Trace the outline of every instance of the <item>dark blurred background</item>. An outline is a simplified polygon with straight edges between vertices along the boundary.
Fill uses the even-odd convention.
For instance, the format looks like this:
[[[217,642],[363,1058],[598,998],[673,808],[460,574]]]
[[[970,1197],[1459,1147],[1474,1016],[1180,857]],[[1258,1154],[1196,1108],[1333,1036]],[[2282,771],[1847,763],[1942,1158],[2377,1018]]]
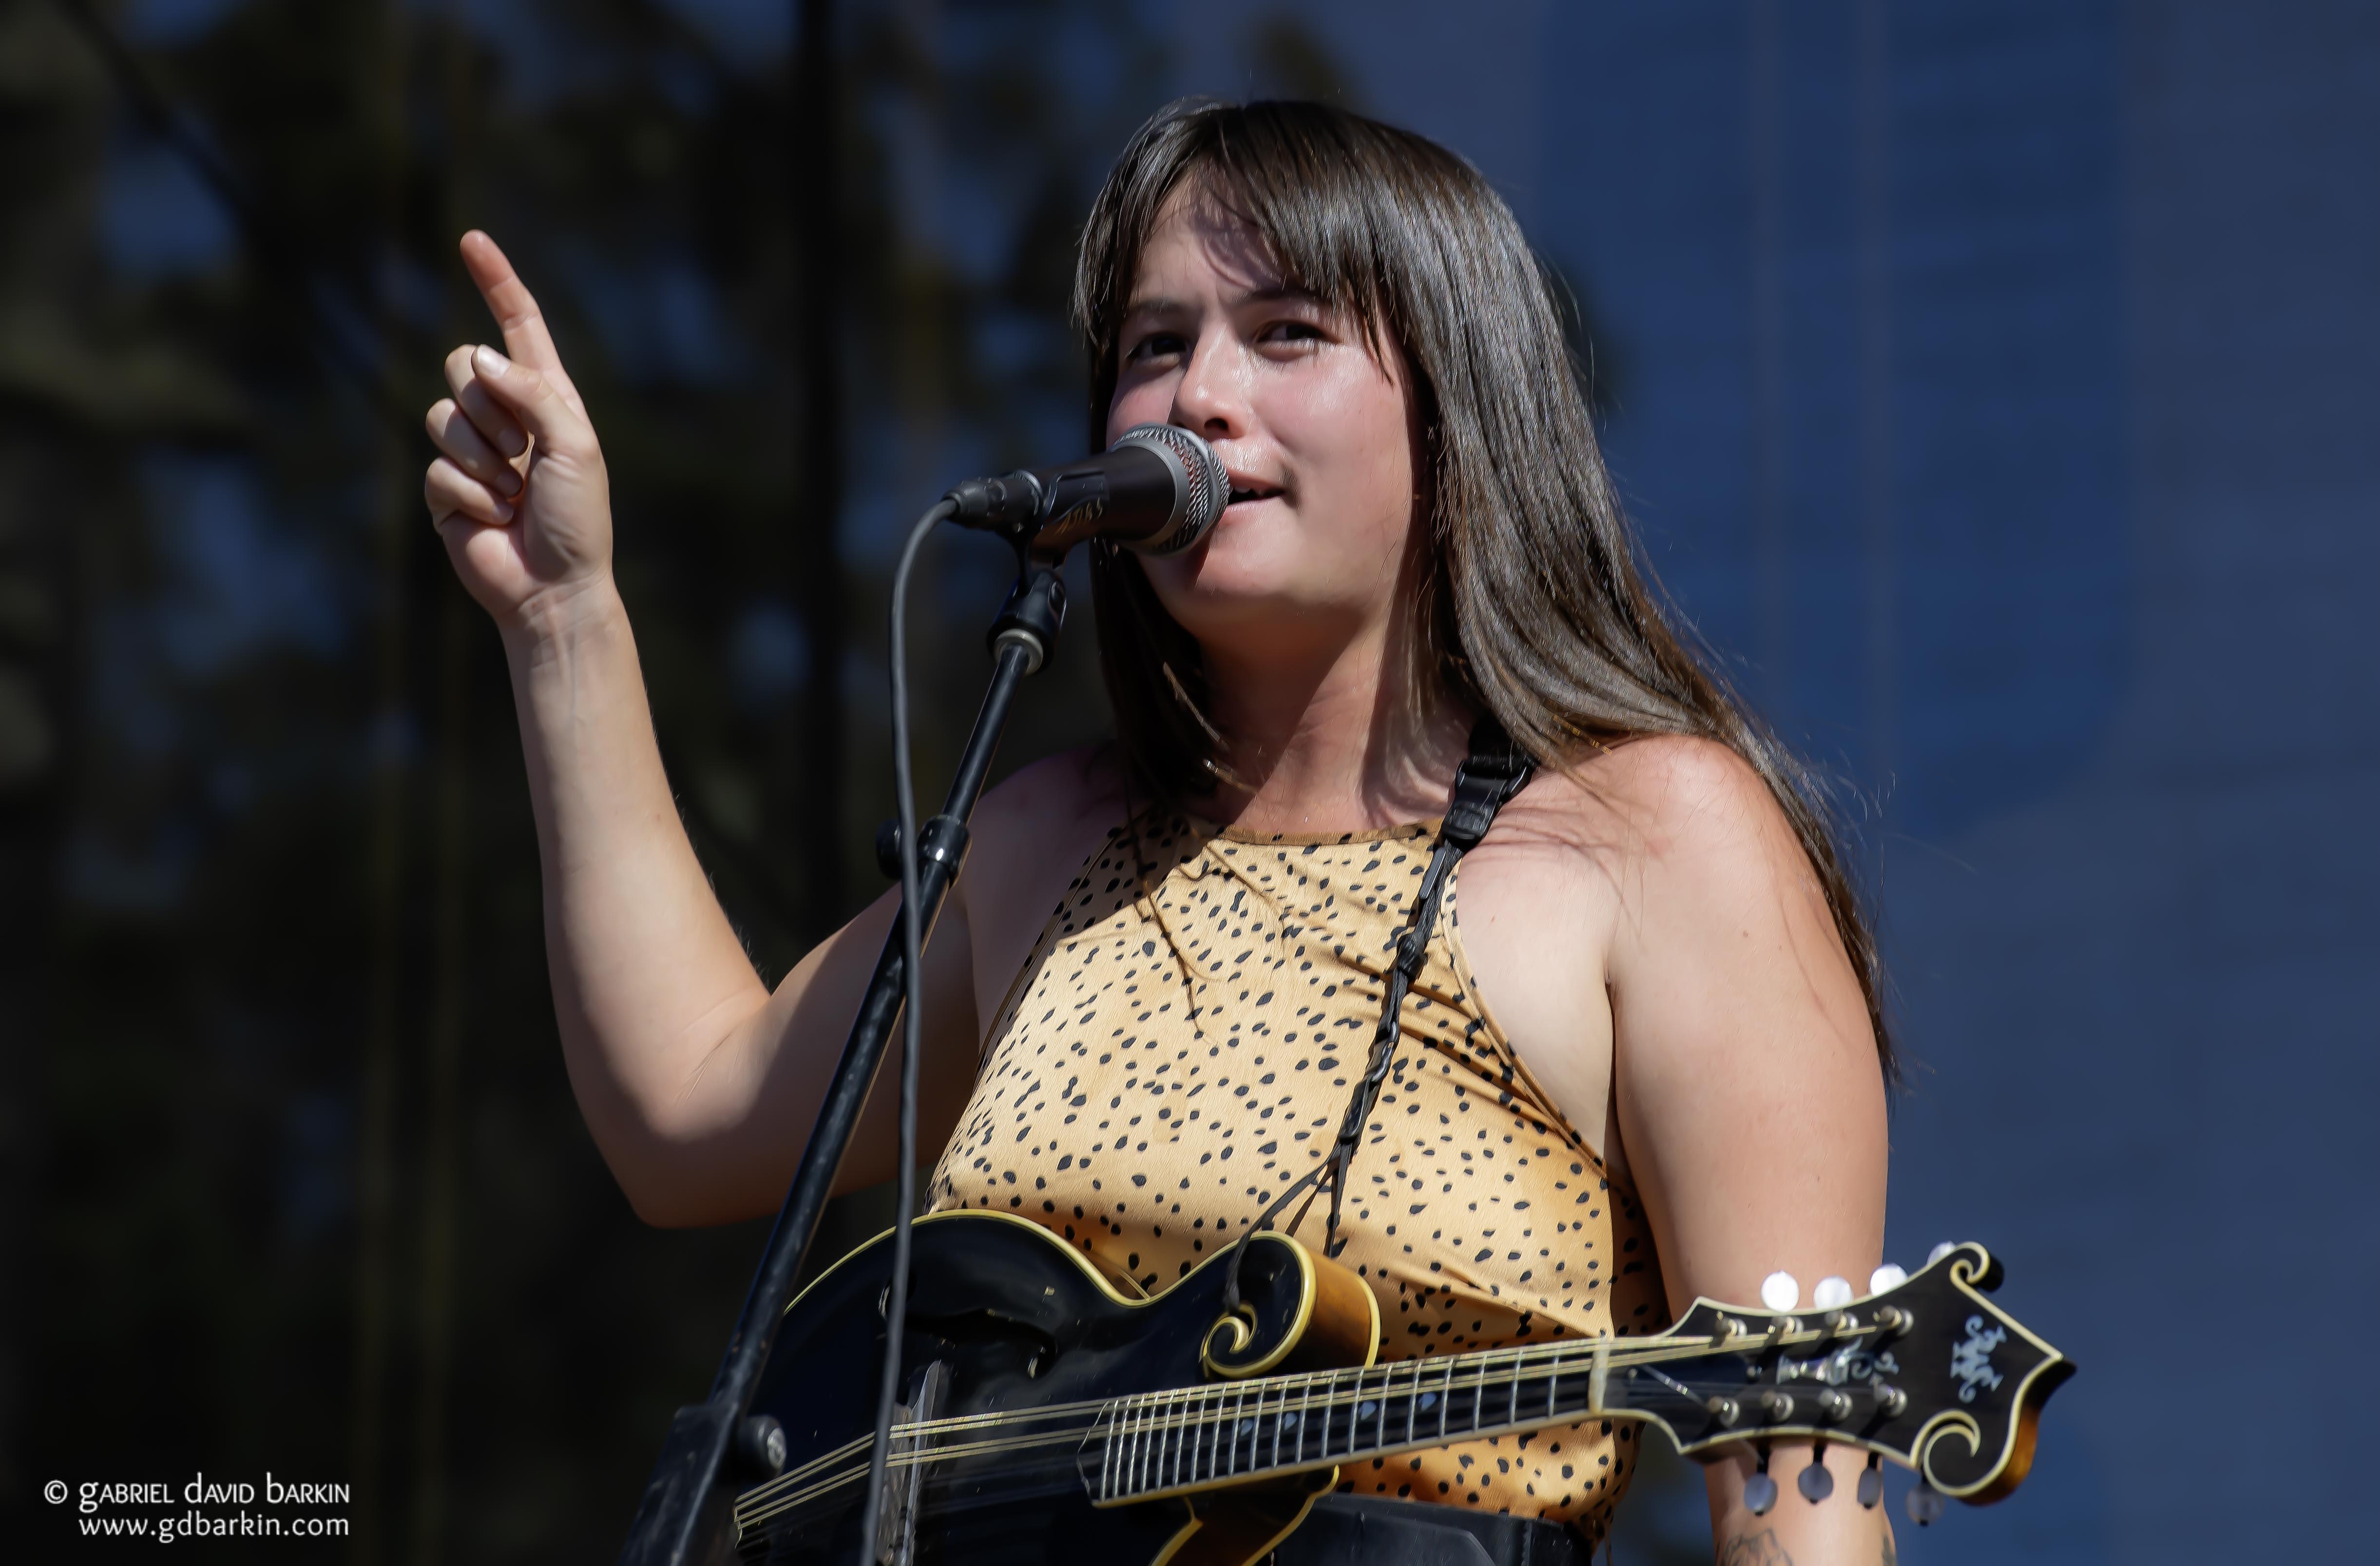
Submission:
[[[1879,906],[1912,1084],[1896,1116],[1891,1255],[1972,1236],[2006,1256],[2008,1304],[2084,1366],[2048,1409],[2035,1476],[2010,1503],[1901,1535],[1905,1562],[2352,1559],[2373,1449],[2330,1341],[2380,1290],[2371,1217],[2380,1064],[2380,667],[2369,637],[2380,573],[2380,9],[2350,0],[0,0],[0,1528],[42,1558],[84,1559],[43,1482],[278,1475],[351,1483],[353,1536],[334,1551],[258,1544],[243,1560],[608,1560],[670,1414],[706,1386],[762,1232],[653,1232],[637,1224],[590,1147],[562,1074],[543,977],[535,856],[501,649],[449,576],[418,499],[443,351],[492,334],[453,254],[465,227],[495,233],[544,304],[611,456],[623,577],[682,810],[723,902],[768,978],[880,888],[868,842],[888,808],[882,601],[896,529],[949,481],[1078,448],[1081,372],[1062,319],[1075,230],[1130,127],[1177,92],[1325,96],[1444,139],[1492,177],[1575,295],[1610,455],[1657,571],[1742,687],[1835,780]],[[954,537],[923,573],[921,753],[935,778],[969,715],[1006,564],[995,545]],[[1011,729],[1010,764],[1104,729],[1087,614]],[[1696,1480],[1675,1462],[1652,1465],[1613,1543],[1621,1563],[1707,1558]]]

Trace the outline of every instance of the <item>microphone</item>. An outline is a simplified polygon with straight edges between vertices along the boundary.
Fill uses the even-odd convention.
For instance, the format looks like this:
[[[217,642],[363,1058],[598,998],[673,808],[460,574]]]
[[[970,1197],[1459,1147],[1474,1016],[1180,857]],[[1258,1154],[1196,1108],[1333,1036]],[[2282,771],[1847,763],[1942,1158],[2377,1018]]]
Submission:
[[[1107,538],[1148,555],[1177,554],[1197,543],[1218,521],[1230,498],[1229,480],[1210,446],[1196,434],[1174,425],[1150,422],[1126,431],[1107,452],[1068,465],[969,480],[952,489],[944,498],[955,507],[952,518],[963,526],[1000,533],[1028,554],[1058,557],[1084,539]]]

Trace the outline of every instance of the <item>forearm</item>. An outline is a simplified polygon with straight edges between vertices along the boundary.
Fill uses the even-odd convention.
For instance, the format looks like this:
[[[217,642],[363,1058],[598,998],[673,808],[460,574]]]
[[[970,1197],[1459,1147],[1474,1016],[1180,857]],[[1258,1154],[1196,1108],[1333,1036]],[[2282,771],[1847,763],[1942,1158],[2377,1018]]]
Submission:
[[[769,997],[719,905],[682,828],[656,745],[635,644],[615,589],[606,576],[539,608],[505,637],[540,844],[549,970],[567,1069],[590,1132],[634,1200],[651,1166],[724,1111],[705,1103],[698,1084],[733,1082],[746,1074],[703,1071],[710,1057],[763,1009]]]

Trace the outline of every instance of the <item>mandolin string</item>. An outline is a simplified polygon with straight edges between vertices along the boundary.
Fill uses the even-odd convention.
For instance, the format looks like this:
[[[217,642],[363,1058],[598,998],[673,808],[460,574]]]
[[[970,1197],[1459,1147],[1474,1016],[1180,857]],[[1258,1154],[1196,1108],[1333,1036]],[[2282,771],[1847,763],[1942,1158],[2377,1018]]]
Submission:
[[[1244,1475],[1192,1477],[1172,1484],[1133,1487],[1113,1499],[1123,1500],[1152,1499],[1178,1489],[1209,1487],[1222,1478],[1254,1478],[1264,1474],[1343,1463],[1352,1457],[1393,1455],[1442,1444],[1436,1434],[1333,1455],[1328,1450],[1329,1426],[1326,1421],[1325,1449],[1313,1457],[1305,1456],[1301,1443],[1290,1463],[1259,1462]],[[1002,1453],[1074,1441],[1081,1432],[1069,1430],[1024,1440],[989,1441],[893,1456],[895,1465],[913,1466],[990,1453]],[[794,1495],[780,1497],[765,1508],[752,1509],[748,1495],[737,1510],[739,1530],[765,1524],[861,1476],[863,1471],[854,1467],[827,1477]],[[1554,1415],[1467,1427],[1461,1435],[1465,1440],[1534,1428],[1576,1417],[1580,1411],[1564,1411]],[[1167,1424],[1152,1423],[1135,1426],[1131,1434],[1139,1439],[1171,1428],[1203,1428],[1227,1421],[1177,1421]],[[1843,1433],[1828,1439],[1891,1457],[1899,1465],[1909,1465],[1909,1459],[1897,1450],[1878,1447]],[[979,1482],[991,1482],[1005,1474],[1021,1475],[1032,1471],[1020,1464],[978,1475]],[[1648,1416],[1637,1411],[1609,1410],[1608,1417],[1640,1418]],[[1452,1391],[1482,1389],[1475,1383],[1457,1383]],[[1757,1431],[1741,1439],[1755,1439]]]
[[[960,1416],[943,1420],[894,1425],[894,1436],[916,1444],[939,1432],[1026,1423],[1035,1419],[1086,1413],[1093,1415],[1086,1426],[1058,1432],[1047,1438],[1019,1438],[1018,1445],[1034,1445],[1043,1439],[1075,1439],[1097,1426],[1098,1416],[1117,1400],[1090,1400],[1070,1404],[1050,1405],[1040,1410],[1008,1414]],[[855,1439],[739,1497],[739,1506],[771,1498],[837,1462],[848,1459],[868,1443]],[[926,1461],[955,1451],[944,1445],[911,1457],[895,1458],[896,1462]]]
[[[1385,1380],[1380,1388],[1347,1387],[1337,1378],[1390,1366],[1350,1367],[1189,1389],[1169,1389],[1109,1400],[1087,1400],[1002,1414],[964,1415],[897,1426],[895,1431],[917,1446],[937,1435],[1044,1421],[1071,1414],[1092,1414],[1089,1429],[1096,1429],[1106,1411],[1146,1410],[1189,1391],[1198,1400],[1183,1403],[1181,1414],[1162,1414],[1135,1427],[1139,1436],[1208,1426],[1226,1416],[1204,1404],[1220,1395],[1256,1390],[1262,1399],[1287,1396],[1329,1388],[1321,1406],[1327,1411],[1381,1397],[1484,1391],[1504,1373],[1535,1367],[1552,1377],[1592,1371],[1597,1340],[1569,1339],[1488,1351],[1460,1357],[1454,1379],[1435,1389],[1415,1381],[1402,1391]],[[1729,1353],[1728,1342],[1755,1344],[1764,1352],[1840,1341],[1844,1347],[1878,1329],[1867,1325],[1844,1332],[1810,1330],[1770,1337],[1750,1332],[1723,1343],[1714,1339],[1668,1340],[1612,1349],[1606,1358],[1606,1372]],[[925,1448],[899,1460],[909,1463],[1071,1439],[1087,1431],[1073,1430],[1006,1443],[997,1441]],[[746,1504],[793,1485],[854,1451],[861,1444],[855,1440],[745,1496]],[[1427,1365],[1427,1358],[1390,1364]]]
[[[1451,1381],[1431,1388],[1418,1378],[1400,1389],[1389,1378],[1378,1387],[1347,1386],[1336,1378],[1390,1367],[1353,1367],[1192,1389],[1172,1389],[1111,1400],[1089,1400],[999,1414],[965,1415],[898,1426],[894,1429],[913,1449],[890,1460],[905,1467],[1077,1441],[1097,1430],[1111,1411],[1154,1410],[1163,1402],[1182,1398],[1178,1410],[1158,1413],[1131,1431],[1137,1439],[1184,1430],[1216,1428],[1252,1418],[1275,1416],[1263,1409],[1263,1400],[1278,1392],[1283,1400],[1302,1391],[1301,1417],[1312,1412],[1314,1390],[1327,1390],[1319,1407],[1326,1420],[1338,1408],[1433,1394],[1452,1398],[1466,1390],[1484,1396],[1505,1372],[1534,1368],[1551,1378],[1593,1372],[1597,1340],[1572,1339],[1462,1355],[1462,1368]],[[828,1475],[791,1495],[783,1493],[823,1468],[854,1455],[861,1443],[855,1440],[745,1496],[738,1504],[739,1526],[763,1522],[857,1476],[856,1469]],[[1725,1342],[1700,1338],[1614,1348],[1605,1357],[1605,1372],[1729,1353]],[[1035,1436],[940,1445],[929,1445],[933,1435],[1032,1422],[1088,1413],[1089,1424]],[[1747,1333],[1726,1341],[1758,1344],[1763,1352],[1838,1342],[1846,1347],[1878,1329],[1869,1324],[1845,1332],[1813,1330],[1778,1335]],[[1510,1426],[1476,1426],[1463,1431],[1463,1439],[1558,1422],[1576,1414],[1568,1411],[1550,1419],[1535,1419]],[[1236,1390],[1243,1399],[1251,1388],[1258,1392],[1259,1413],[1248,1415],[1244,1401],[1226,1411],[1217,1400]],[[764,1513],[742,1515],[757,1500],[766,1506]],[[1366,1454],[1383,1454],[1390,1450],[1366,1448]],[[1628,1411],[1605,1411],[1624,1418]]]
[[[1366,1446],[1352,1453],[1330,1453],[1327,1450],[1310,1458],[1300,1453],[1287,1463],[1262,1462],[1242,1475],[1187,1477],[1173,1485],[1151,1485],[1127,1489],[1114,1499],[1121,1500],[1153,1499],[1174,1489],[1208,1487],[1224,1479],[1250,1479],[1288,1470],[1346,1463],[1351,1457],[1395,1455],[1440,1444],[1434,1434],[1377,1447]],[[1031,1441],[987,1442],[892,1457],[895,1466],[917,1466],[989,1453],[1004,1454],[1037,1446],[1059,1446],[1076,1439],[1075,1432],[1057,1432]],[[794,1495],[782,1497],[764,1508],[739,1510],[736,1520],[740,1530],[764,1524],[864,1475],[856,1466],[829,1476]],[[1462,1433],[1464,1440],[1536,1428],[1577,1416],[1573,1410],[1548,1418],[1533,1418],[1508,1423],[1471,1426]],[[1909,1459],[1896,1449],[1877,1447],[1853,1435],[1842,1434],[1827,1439],[1891,1457],[1898,1463],[1908,1466]],[[1018,1463],[978,1475],[978,1482],[990,1483],[1007,1475],[1020,1475],[1042,1470]],[[1646,1417],[1632,1410],[1606,1411],[1613,1418]],[[1736,1439],[1756,1439],[1758,1431]],[[1149,1426],[1135,1433],[1148,1435]]]

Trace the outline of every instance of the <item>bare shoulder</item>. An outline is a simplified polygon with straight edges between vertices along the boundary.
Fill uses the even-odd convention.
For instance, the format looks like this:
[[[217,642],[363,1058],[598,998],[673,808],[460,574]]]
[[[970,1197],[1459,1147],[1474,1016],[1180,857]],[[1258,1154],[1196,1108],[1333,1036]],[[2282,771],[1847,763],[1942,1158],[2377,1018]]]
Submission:
[[[1634,738],[1597,752],[1566,771],[1547,769],[1515,804],[1535,834],[1598,857],[1608,869],[1627,867],[1640,883],[1648,877],[1683,887],[1716,876],[1723,883],[1804,883],[1816,893],[1817,879],[1794,829],[1765,778],[1737,752],[1716,740],[1658,734]]]
[[[1030,920],[1035,928],[1110,830],[1123,821],[1127,806],[1126,774],[1113,746],[1095,746],[1054,754],[1023,767],[985,794],[973,819],[965,895],[972,915]]]
[[[1024,766],[985,794],[975,816],[978,829],[994,826],[1005,832],[1032,833],[1036,828],[1064,827],[1091,817],[1111,816],[1119,821],[1125,807],[1126,782],[1122,760],[1111,745],[1096,745],[1053,754]]]
[[[1758,1038],[1775,1059],[1797,1054],[1784,1041],[1798,1038],[1821,1051],[1845,1050],[1874,1068],[1875,1053],[1866,1004],[1815,866],[1767,780],[1736,752],[1716,741],[1658,735],[1618,746],[1581,771],[1581,790],[1600,797],[1581,807],[1622,841],[1621,916],[1614,927],[1609,972],[1623,1010],[1643,1020],[1642,1043],[1665,1038],[1689,1057],[1706,1046],[1734,1052],[1729,1041]],[[1725,1024],[1716,1020],[1732,1007],[1742,1010]]]
[[[1608,982],[1656,977],[1667,984],[1685,977],[1682,964],[1700,959],[1733,971],[1754,949],[1791,953],[1796,966],[1825,974],[1824,989],[1857,990],[1822,880],[1786,812],[1760,771],[1724,744],[1688,735],[1650,735],[1612,746],[1561,770],[1546,768],[1499,820],[1485,851],[1500,835],[1513,888],[1534,886],[1541,906],[1558,893],[1592,910]]]

